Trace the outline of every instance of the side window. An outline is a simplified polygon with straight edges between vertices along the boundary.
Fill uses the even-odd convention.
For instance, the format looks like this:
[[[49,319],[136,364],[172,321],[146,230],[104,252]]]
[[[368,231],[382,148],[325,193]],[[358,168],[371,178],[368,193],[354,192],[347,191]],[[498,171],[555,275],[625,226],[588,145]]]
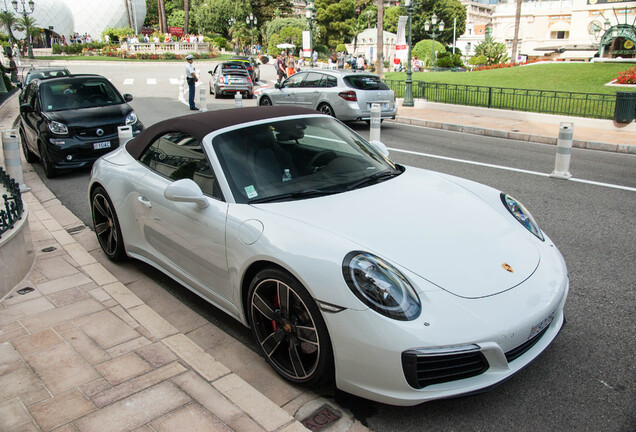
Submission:
[[[283,87],[286,88],[291,88],[300,87],[304,78],[305,78],[306,74],[302,73],[304,74],[296,74],[287,79],[284,83]]]
[[[320,87],[320,82],[323,75],[315,72],[309,72],[306,79],[305,79],[303,83],[303,87]]]
[[[204,194],[222,200],[223,198],[214,172],[208,161],[200,143],[190,135],[180,132],[173,132],[159,137],[142,155],[140,161],[152,170],[165,177],[174,181],[186,178],[190,179],[199,185]]]
[[[337,78],[332,76],[327,75],[323,75],[322,82],[321,80],[320,87],[336,87],[337,85]]]

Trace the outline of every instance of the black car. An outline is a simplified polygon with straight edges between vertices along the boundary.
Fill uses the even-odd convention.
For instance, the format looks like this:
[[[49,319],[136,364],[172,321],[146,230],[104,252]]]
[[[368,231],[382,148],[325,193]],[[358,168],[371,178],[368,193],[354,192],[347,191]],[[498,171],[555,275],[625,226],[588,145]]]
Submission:
[[[25,89],[24,97],[20,106],[20,123],[19,130],[24,154],[27,161],[32,164],[39,157],[47,177],[51,177],[57,174],[59,170],[89,166],[102,155],[111,151],[119,145],[118,134],[118,126],[132,126],[133,136],[138,134],[144,127],[128,103],[133,99],[128,93],[122,96],[106,78],[98,75],[73,75],[65,77],[33,80]]]
[[[234,56],[229,59],[229,62],[238,62],[243,63],[250,74],[250,75],[255,85],[260,79],[260,69],[258,60],[254,57],[244,56]]]

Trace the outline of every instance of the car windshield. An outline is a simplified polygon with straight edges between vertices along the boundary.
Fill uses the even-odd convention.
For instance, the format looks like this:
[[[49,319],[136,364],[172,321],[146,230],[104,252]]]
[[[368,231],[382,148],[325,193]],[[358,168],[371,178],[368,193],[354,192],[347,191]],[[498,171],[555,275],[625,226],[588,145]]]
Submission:
[[[360,90],[390,90],[388,86],[384,83],[383,83],[379,77],[371,75],[351,75],[344,77],[345,83],[350,87]]]
[[[79,80],[71,78],[63,80],[55,80],[55,82],[44,82],[40,85],[41,103],[44,112],[54,111],[79,109],[119,104],[124,103],[123,99],[113,86],[106,80],[102,78],[88,78]]]
[[[29,83],[34,79],[39,79],[50,78],[55,77],[68,76],[69,74],[68,70],[64,69],[60,69],[58,70],[38,70],[30,71],[27,75],[25,81],[25,86]]]
[[[223,133],[213,138],[213,146],[237,203],[258,203],[294,200],[344,192],[388,179],[402,172],[372,145],[339,121],[328,117],[302,117],[246,127]]]

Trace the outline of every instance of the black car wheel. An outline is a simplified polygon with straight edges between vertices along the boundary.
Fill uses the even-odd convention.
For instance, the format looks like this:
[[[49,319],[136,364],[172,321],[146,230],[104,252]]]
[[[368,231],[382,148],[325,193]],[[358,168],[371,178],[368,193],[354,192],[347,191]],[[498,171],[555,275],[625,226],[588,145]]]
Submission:
[[[326,103],[325,103],[318,105],[318,111],[322,113],[330,116],[335,117],[334,111],[330,105]]]
[[[111,201],[106,192],[102,187],[98,187],[92,192],[91,203],[91,208],[94,228],[99,243],[102,249],[108,258],[113,261],[120,261],[126,257],[126,254],[121,231],[117,216]]]
[[[260,99],[259,104],[261,106],[269,106],[273,105],[271,100],[269,97],[265,96],[264,96]]]
[[[28,147],[28,145],[25,138],[24,133],[21,129],[20,131],[20,138],[22,150],[25,158],[26,162],[30,163],[34,163],[37,162],[38,158]]]
[[[331,383],[333,379],[333,358],[331,344],[327,329],[318,307],[301,283],[286,272],[278,269],[265,269],[258,273],[251,283],[248,298],[248,309],[252,332],[261,351],[272,367],[282,376],[293,383],[311,386],[322,383]]]
[[[50,159],[45,145],[39,142],[38,147],[40,155],[40,160],[46,177],[51,178],[55,177],[58,173],[58,172],[53,163]]]

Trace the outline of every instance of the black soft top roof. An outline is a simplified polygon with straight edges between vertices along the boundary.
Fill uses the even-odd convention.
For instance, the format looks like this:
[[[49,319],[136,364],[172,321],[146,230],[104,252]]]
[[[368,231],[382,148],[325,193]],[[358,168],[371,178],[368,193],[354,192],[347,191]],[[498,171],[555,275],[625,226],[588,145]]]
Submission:
[[[134,158],[139,159],[145,150],[159,137],[170,132],[185,132],[201,142],[205,136],[212,132],[223,128],[266,119],[276,120],[276,118],[296,115],[319,114],[314,110],[291,106],[286,107],[276,106],[253,107],[239,108],[211,111],[203,113],[191,114],[165,120],[150,126],[126,144],[126,149]]]

